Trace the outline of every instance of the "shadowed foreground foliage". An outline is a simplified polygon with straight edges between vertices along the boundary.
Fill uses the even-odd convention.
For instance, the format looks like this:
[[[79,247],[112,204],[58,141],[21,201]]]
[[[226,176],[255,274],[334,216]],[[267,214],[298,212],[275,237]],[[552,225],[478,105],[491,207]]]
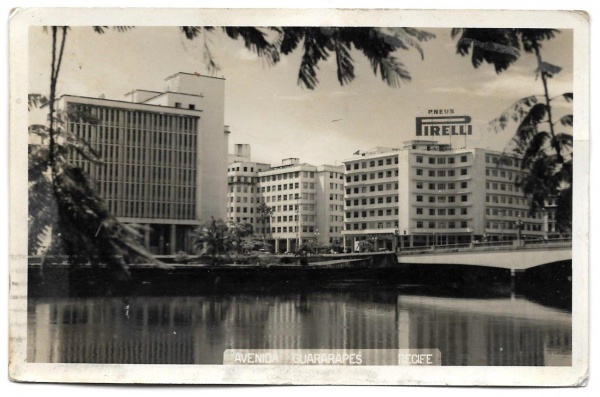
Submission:
[[[554,120],[552,104],[556,101],[572,102],[574,93],[568,92],[552,97],[549,93],[549,82],[562,68],[544,61],[541,52],[543,43],[554,38],[560,31],[553,29],[453,29],[452,34],[454,38],[458,37],[457,52],[463,56],[471,56],[472,65],[477,68],[485,62],[493,65],[497,73],[505,71],[521,57],[521,51],[535,56],[536,67],[533,73],[536,79],[540,78],[543,88],[543,95],[534,95],[520,99],[491,123],[493,129],[497,131],[516,125],[515,134],[505,149],[506,154],[515,153],[523,157],[520,166],[525,173],[515,181],[520,186],[531,203],[530,213],[534,214],[544,209],[549,201],[553,199],[557,200],[556,221],[560,232],[570,232],[572,223],[573,135],[568,131],[573,127],[573,114],[566,114],[558,120]]]

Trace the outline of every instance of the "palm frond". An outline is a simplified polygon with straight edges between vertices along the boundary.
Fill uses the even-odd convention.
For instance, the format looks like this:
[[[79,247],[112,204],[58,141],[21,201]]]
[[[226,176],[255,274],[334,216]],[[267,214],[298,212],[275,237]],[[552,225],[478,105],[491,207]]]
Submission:
[[[355,79],[353,60],[350,54],[350,50],[347,44],[336,41],[335,44],[335,49],[337,69],[337,74],[338,80],[342,86],[349,83]]]

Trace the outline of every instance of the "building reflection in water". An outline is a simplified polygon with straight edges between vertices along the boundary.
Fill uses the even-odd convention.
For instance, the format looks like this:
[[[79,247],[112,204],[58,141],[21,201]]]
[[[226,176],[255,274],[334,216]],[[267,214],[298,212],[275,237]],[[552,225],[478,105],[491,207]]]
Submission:
[[[28,330],[28,362],[221,364],[224,350],[230,348],[281,349],[339,348],[364,349],[437,348],[442,352],[442,365],[571,365],[571,314],[536,304],[525,299],[463,299],[405,295],[392,292],[356,295],[348,292],[326,292],[275,296],[253,295],[194,297],[80,298],[56,299],[30,299]]]

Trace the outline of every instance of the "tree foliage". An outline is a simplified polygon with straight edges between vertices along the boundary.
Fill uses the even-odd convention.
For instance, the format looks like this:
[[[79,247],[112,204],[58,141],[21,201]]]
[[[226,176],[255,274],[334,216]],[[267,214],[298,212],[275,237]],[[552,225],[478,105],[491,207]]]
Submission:
[[[253,234],[253,227],[250,223],[246,222],[235,222],[231,221],[227,223],[228,231],[231,241],[231,246],[239,253],[243,252],[243,239]]]
[[[211,221],[204,223],[197,228],[195,232],[195,236],[193,244],[195,252],[200,255],[207,255],[211,257],[214,265],[218,262],[220,256],[225,254],[232,248],[232,240],[227,223],[220,219],[216,219],[212,216]]]
[[[434,38],[436,36],[428,32],[412,28],[334,27],[223,27],[221,29],[229,38],[243,41],[246,48],[255,53],[271,65],[278,63],[283,55],[289,55],[300,48],[302,55],[298,73],[298,84],[309,89],[315,89],[319,82],[318,77],[319,63],[327,61],[333,54],[336,63],[337,79],[342,86],[348,84],[355,79],[354,66],[355,62],[352,56],[352,50],[356,50],[364,55],[369,61],[372,71],[390,86],[397,87],[411,80],[410,74],[403,63],[396,56],[397,50],[416,49],[423,59],[424,54],[420,43]],[[181,28],[186,38],[192,40],[204,37],[204,51],[209,70],[218,70],[218,66],[213,57],[205,33],[212,34],[218,29],[210,27],[186,26]]]
[[[555,37],[560,31],[552,29],[453,29],[452,34],[454,38],[459,37],[457,44],[457,53],[463,56],[471,56],[472,65],[477,68],[485,62],[493,65],[497,73],[505,71],[521,57],[521,52],[534,55],[537,65],[534,71],[535,78],[541,81],[543,88],[543,95],[534,95],[520,99],[490,123],[494,130],[499,131],[515,124],[515,134],[505,149],[505,154],[515,153],[522,157],[520,166],[524,173],[515,180],[530,201],[530,213],[534,214],[545,208],[548,202],[553,199],[557,200],[556,218],[558,228],[566,233],[571,229],[572,195],[573,137],[566,129],[573,127],[573,114],[562,116],[557,122],[553,118],[553,103],[557,100],[573,101],[573,93],[568,92],[555,97],[549,96],[549,80],[563,69],[544,60],[541,53],[543,43]]]
[[[139,262],[151,263],[160,266],[165,266],[152,257],[141,245],[142,231],[134,225],[126,225],[120,222],[109,212],[105,203],[94,188],[94,183],[84,171],[70,160],[75,153],[94,163],[102,163],[98,153],[85,141],[67,129],[67,121],[81,121],[93,124],[97,122],[94,118],[73,108],[56,110],[56,87],[62,61],[68,27],[52,27],[52,57],[49,99],[39,94],[29,95],[28,108],[47,105],[49,109],[49,125],[31,125],[28,132],[43,143],[29,145],[28,173],[29,181],[28,254],[36,254],[48,239],[49,245],[42,255],[42,266],[52,260],[65,260],[72,266],[90,264],[97,269],[102,266],[121,279],[128,277],[128,264]]]
[[[360,240],[358,244],[358,250],[360,253],[367,252],[371,252],[374,250],[373,245],[369,240]]]

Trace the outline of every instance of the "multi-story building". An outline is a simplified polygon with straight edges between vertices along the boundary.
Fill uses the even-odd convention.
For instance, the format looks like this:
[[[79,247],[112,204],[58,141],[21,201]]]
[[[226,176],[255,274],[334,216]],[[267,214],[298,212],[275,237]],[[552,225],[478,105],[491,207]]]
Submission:
[[[293,252],[306,240],[314,240],[321,245],[331,244],[336,239],[341,238],[341,233],[343,221],[343,167],[326,165],[318,166],[302,163],[296,158],[290,158],[282,161],[282,165],[259,173],[259,177],[261,201],[273,209],[270,227],[270,239],[274,245],[275,252]]]
[[[246,145],[236,145],[234,154],[229,157],[233,162],[229,164],[228,185],[228,220],[239,222],[248,222],[252,224],[256,234],[266,236],[276,253],[293,252],[307,240],[313,240],[323,247],[337,241],[341,243],[341,232],[343,228],[343,167],[328,165],[316,166],[300,162],[297,158],[284,159],[281,166],[272,167],[267,164],[250,161],[250,147]],[[273,210],[268,221],[262,222],[258,209],[262,202]]]
[[[474,241],[515,239],[520,228],[523,237],[544,235],[542,214],[533,217],[528,214],[529,204],[515,182],[520,171],[518,158],[483,149],[453,149],[450,145],[429,141],[406,141],[402,148],[388,148],[378,147],[368,151],[359,152],[352,158],[345,161],[345,229],[343,233],[346,247],[356,249],[358,241],[368,239],[376,249],[394,249],[396,242],[402,247],[466,243]]]
[[[255,230],[260,225],[259,214],[257,210],[260,203],[260,188],[258,187],[259,173],[270,169],[271,165],[264,163],[258,163],[250,161],[250,146],[245,144],[236,144],[234,147],[234,154],[229,155],[231,161],[228,167],[227,220],[240,223],[243,222],[250,223]]]
[[[136,90],[128,94],[129,101],[123,101],[65,95],[59,99],[59,109],[80,109],[98,120],[96,124],[72,117],[67,126],[68,130],[83,138],[101,154],[104,164],[94,164],[78,154],[73,154],[70,160],[81,166],[95,182],[101,196],[106,200],[109,210],[122,222],[148,225],[150,230],[145,236],[144,244],[154,254],[172,254],[178,251],[191,249],[191,233],[201,219],[222,218],[226,215],[226,185],[228,133],[224,125],[224,80],[200,75],[178,73],[167,78],[165,92]]]

